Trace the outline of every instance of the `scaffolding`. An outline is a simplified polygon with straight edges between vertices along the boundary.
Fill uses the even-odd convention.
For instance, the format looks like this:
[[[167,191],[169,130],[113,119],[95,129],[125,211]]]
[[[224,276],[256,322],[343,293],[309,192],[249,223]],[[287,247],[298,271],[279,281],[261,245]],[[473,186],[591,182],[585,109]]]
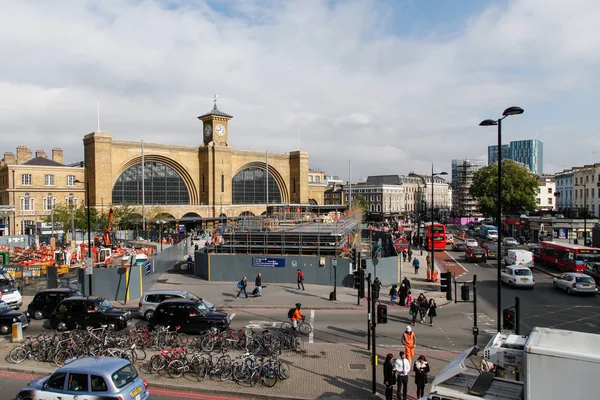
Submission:
[[[486,166],[486,161],[481,159],[463,159],[461,160],[452,160],[452,181],[453,197],[452,201],[455,216],[462,217],[478,216],[480,213],[478,209],[478,202],[470,193],[470,187],[473,181],[473,177],[476,171]]]

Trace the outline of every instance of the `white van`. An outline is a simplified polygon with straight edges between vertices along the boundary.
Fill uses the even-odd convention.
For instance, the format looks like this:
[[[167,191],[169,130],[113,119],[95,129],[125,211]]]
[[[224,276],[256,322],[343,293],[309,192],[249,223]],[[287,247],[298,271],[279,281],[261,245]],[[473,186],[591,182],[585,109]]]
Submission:
[[[529,267],[533,264],[533,254],[531,251],[514,249],[507,250],[507,254],[504,258],[506,265],[524,266]]]
[[[6,270],[0,269],[0,285],[1,299],[10,307],[17,310],[21,307],[23,302],[22,297],[18,289],[15,281],[12,275]]]
[[[497,241],[498,239],[498,231],[494,230],[488,230],[486,236],[487,240],[492,241]]]

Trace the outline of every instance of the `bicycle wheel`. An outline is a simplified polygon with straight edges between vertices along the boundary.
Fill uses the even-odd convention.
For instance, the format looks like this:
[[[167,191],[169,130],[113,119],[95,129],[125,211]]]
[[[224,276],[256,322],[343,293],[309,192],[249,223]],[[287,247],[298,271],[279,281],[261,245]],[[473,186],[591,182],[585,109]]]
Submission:
[[[312,327],[309,323],[303,322],[301,322],[298,327],[298,329],[301,334],[306,335],[310,334],[311,331],[312,333]]]
[[[278,375],[274,367],[274,363],[270,362],[267,363],[267,364],[263,366],[261,383],[265,386],[269,387],[273,387],[277,382],[278,378]]]
[[[282,379],[288,379],[290,376],[291,370],[289,364],[285,362],[278,362],[279,378]]]
[[[226,381],[230,379],[232,377],[233,373],[233,364],[229,364],[231,365],[224,366],[222,367],[220,379],[222,380],[220,381]]]
[[[301,351],[303,348],[303,339],[299,337],[295,337],[293,342],[293,346],[296,351]]]
[[[234,364],[233,369],[233,377],[236,382],[245,382],[249,377],[247,370],[243,364]]]
[[[11,362],[16,363],[20,363],[24,361],[27,357],[28,352],[27,351],[24,346],[18,346],[20,347],[16,347],[11,350],[8,357]]]
[[[69,358],[71,358],[70,354],[65,350],[63,350],[58,352],[57,352],[54,358],[54,364],[59,367],[64,365],[64,362]]]
[[[261,376],[260,371],[256,370],[253,370],[251,374],[249,380],[249,382],[250,386],[254,387],[259,381],[261,378]]]
[[[165,367],[166,361],[164,357],[160,355],[153,355],[150,360],[149,370],[153,373],[156,373],[161,370]]]
[[[286,321],[281,324],[281,328],[282,330],[289,329],[293,329],[292,323],[288,321]]]
[[[181,360],[177,359],[170,362],[166,368],[167,373],[169,377],[174,378],[178,378],[182,376],[184,372],[185,366],[183,362]]]
[[[211,352],[214,347],[215,342],[208,336],[207,336],[203,338],[201,342],[201,349],[207,352]]]
[[[196,366],[195,371],[195,376],[197,380],[197,381],[201,381],[205,379],[208,373],[209,368],[208,361],[204,358],[200,360],[199,359],[199,364]]]
[[[137,361],[143,361],[146,359],[147,355],[146,351],[143,348],[135,346],[137,347],[134,348],[135,354],[136,352]]]

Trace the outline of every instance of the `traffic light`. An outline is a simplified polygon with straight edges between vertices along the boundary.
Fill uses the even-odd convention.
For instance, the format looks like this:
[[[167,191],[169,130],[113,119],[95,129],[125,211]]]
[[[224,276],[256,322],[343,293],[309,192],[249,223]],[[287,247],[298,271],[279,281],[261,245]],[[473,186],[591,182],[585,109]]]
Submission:
[[[514,330],[515,324],[515,314],[513,310],[509,308],[510,309],[504,309],[503,312],[503,317],[502,328],[508,330]]]
[[[470,286],[465,284],[461,286],[461,300],[464,301],[469,301],[470,299]]]
[[[365,296],[365,271],[364,269],[360,269],[359,272],[359,279],[360,279],[358,291],[359,292],[358,295],[360,298],[364,298]]]
[[[349,261],[354,267],[354,269],[357,269],[356,256],[356,249],[352,249],[350,252],[349,257]]]
[[[378,299],[379,297],[380,288],[378,284],[377,283],[373,283],[372,288],[372,298],[374,299]]]
[[[356,270],[358,271],[354,271],[353,276],[354,274],[354,287],[355,289],[359,289],[360,287],[360,271]]]
[[[440,274],[441,278],[441,292],[445,292],[446,294],[446,299],[448,300],[452,300],[452,276],[450,272],[444,272]]]
[[[380,324],[386,324],[387,322],[387,306],[383,304],[378,304],[377,307],[377,323]]]

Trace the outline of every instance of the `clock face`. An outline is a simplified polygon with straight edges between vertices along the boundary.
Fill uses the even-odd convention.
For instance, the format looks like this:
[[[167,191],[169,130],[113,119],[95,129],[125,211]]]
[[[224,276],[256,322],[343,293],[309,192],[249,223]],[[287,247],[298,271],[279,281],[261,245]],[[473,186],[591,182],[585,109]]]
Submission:
[[[215,132],[216,130],[217,135],[222,136],[225,134],[225,128],[222,124],[217,125]]]
[[[210,125],[206,125],[204,131],[205,136],[208,137],[210,136],[211,132],[211,127]]]

